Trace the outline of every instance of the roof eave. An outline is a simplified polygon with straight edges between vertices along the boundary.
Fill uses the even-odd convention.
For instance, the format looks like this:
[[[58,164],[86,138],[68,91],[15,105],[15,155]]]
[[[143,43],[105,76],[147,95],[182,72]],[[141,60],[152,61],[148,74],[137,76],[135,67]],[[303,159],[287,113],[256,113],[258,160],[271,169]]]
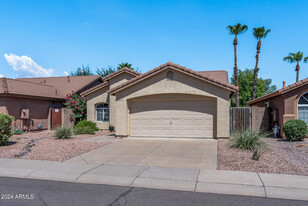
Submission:
[[[48,97],[44,96],[28,95],[23,94],[11,93],[0,93],[0,98],[1,96],[6,97],[11,97],[24,98],[39,99],[48,100],[52,100],[53,102],[53,100],[57,101],[62,100],[60,101],[65,101],[65,98],[61,97]]]
[[[107,82],[103,83],[100,84],[95,87],[89,89],[79,94],[82,96],[88,96],[88,95],[93,93],[97,91],[106,87],[107,86],[109,86],[109,83]]]

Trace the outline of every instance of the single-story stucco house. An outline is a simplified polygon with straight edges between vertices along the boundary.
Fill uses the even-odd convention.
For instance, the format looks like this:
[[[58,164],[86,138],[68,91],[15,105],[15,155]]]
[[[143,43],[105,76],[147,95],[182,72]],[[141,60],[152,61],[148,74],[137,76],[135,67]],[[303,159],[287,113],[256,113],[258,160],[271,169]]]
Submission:
[[[285,82],[283,82],[283,88],[271,93],[255,99],[246,103],[252,107],[252,130],[264,130],[271,131],[276,122],[280,127],[287,121],[291,119],[300,119],[304,121],[308,124],[308,78],[306,78],[291,85],[285,86]],[[281,135],[283,138],[283,134],[281,131]]]
[[[124,68],[104,78],[102,83],[83,92],[80,94],[87,97],[87,119],[96,122],[100,129],[108,129],[110,125],[115,126],[116,136],[153,137],[177,137],[200,138],[229,138],[229,119],[230,97],[236,92],[238,88],[228,83],[228,75],[227,71],[194,71],[173,63],[169,62],[142,74],[141,74],[130,69]]]
[[[14,117],[13,126],[18,129],[26,131],[41,129],[51,129],[61,125],[71,125],[72,123],[70,116],[71,111],[65,108],[63,104],[66,99],[66,95],[73,91],[79,93],[97,85],[102,83],[102,78],[98,75],[94,75],[90,76],[82,76],[60,77],[21,78],[16,79],[0,78],[0,113],[6,113]]]

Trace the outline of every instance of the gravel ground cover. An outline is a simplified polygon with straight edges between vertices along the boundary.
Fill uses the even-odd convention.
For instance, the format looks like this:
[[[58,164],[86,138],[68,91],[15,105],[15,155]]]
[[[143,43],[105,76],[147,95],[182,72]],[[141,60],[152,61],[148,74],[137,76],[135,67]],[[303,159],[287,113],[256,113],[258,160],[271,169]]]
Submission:
[[[252,152],[229,148],[228,144],[228,140],[218,140],[218,164],[217,168],[220,170],[247,171],[252,172],[271,173],[282,174],[301,175],[308,176],[308,141],[307,137],[304,141],[296,142],[288,142],[288,141],[276,138],[267,138],[263,140],[268,144],[270,149],[262,155],[259,161],[252,160]]]
[[[25,133],[21,135],[13,135],[9,140],[8,144],[0,147],[0,158],[13,158],[28,159],[43,160],[60,161],[64,161],[98,148],[105,145],[110,144],[107,142],[97,142],[83,141],[86,139],[109,135],[111,133],[108,131],[99,131],[94,135],[81,135],[73,136],[73,138],[67,139],[56,139],[53,136],[53,131],[41,131],[39,132],[33,132]],[[103,137],[106,138],[114,138],[113,136]]]

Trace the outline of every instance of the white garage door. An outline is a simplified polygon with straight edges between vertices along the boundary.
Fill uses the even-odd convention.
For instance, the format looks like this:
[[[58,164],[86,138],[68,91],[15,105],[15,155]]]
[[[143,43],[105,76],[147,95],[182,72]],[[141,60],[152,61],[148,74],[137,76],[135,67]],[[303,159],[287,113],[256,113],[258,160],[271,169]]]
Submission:
[[[138,101],[131,103],[130,114],[130,136],[155,137],[176,137],[209,138],[213,138],[213,118],[215,110],[215,102],[208,100],[197,100],[195,101]]]

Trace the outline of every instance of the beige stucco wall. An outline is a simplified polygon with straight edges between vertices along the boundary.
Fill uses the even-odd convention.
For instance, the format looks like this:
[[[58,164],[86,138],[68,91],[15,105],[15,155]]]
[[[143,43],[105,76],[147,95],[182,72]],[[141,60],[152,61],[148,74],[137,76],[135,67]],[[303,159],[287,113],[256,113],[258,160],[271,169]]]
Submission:
[[[109,86],[107,86],[95,92],[88,95],[87,98],[87,120],[91,121],[96,122],[97,125],[99,129],[109,129],[109,125],[113,125],[116,130],[116,97],[114,96],[110,96],[107,92],[108,90],[117,86],[129,80],[136,76],[127,73],[123,73],[109,80]],[[96,119],[96,105],[100,103],[108,103],[109,105],[109,122],[97,122]]]
[[[107,92],[108,88],[109,89],[108,85],[100,90],[90,94],[87,97],[87,120],[91,121],[96,122],[97,125],[99,129],[108,129],[109,127],[109,122],[100,122],[96,121],[96,105],[102,103],[108,103],[109,105],[109,96]],[[111,112],[110,115],[111,117]]]
[[[158,74],[117,93],[116,94],[116,135],[121,136],[129,136],[129,113],[128,102],[134,98],[142,97],[148,95],[171,94],[180,94],[197,95],[215,98],[217,101],[217,113],[216,118],[214,123],[216,132],[215,138],[229,138],[229,101],[230,91],[214,85],[176,71],[174,71],[174,80],[170,80],[166,79],[166,73],[170,70],[166,70]]]

